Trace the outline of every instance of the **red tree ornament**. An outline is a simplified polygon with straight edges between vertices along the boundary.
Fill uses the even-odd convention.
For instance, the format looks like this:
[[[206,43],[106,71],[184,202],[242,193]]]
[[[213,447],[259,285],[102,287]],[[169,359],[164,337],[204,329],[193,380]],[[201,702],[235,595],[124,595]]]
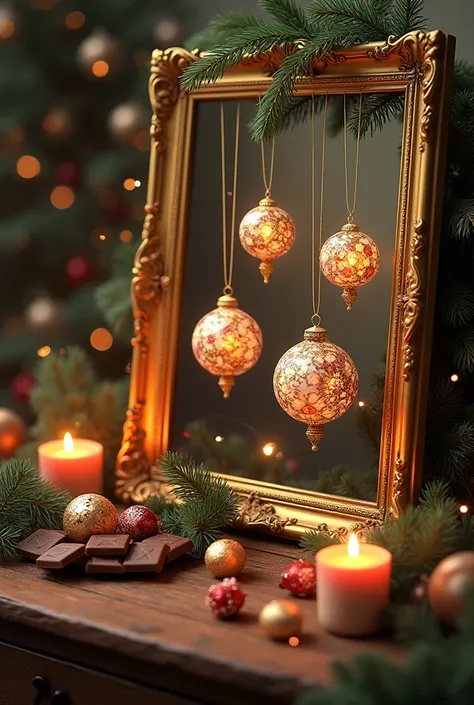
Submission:
[[[30,394],[32,389],[35,385],[35,380],[32,374],[28,372],[22,372],[11,381],[10,390],[14,398],[23,403],[27,404],[30,400]]]
[[[141,541],[152,536],[164,532],[161,523],[158,517],[153,511],[146,507],[139,505],[133,505],[125,510],[119,518],[118,524],[117,533],[122,534],[129,534],[132,539],[136,541]]]
[[[223,579],[220,583],[211,585],[206,598],[206,603],[210,608],[214,615],[219,618],[227,618],[234,615],[240,610],[244,603],[246,595],[241,588],[235,577]]]
[[[79,164],[72,162],[61,162],[57,167],[55,173],[57,184],[66,185],[72,187],[76,187],[79,185],[81,178],[81,174]]]
[[[65,273],[68,281],[70,285],[77,288],[85,284],[91,280],[93,276],[93,267],[91,262],[85,256],[78,255],[69,259],[66,264]]]
[[[316,590],[316,569],[314,563],[300,559],[291,564],[281,575],[281,581],[279,587],[288,590],[293,595],[300,597],[307,597],[313,595]]]

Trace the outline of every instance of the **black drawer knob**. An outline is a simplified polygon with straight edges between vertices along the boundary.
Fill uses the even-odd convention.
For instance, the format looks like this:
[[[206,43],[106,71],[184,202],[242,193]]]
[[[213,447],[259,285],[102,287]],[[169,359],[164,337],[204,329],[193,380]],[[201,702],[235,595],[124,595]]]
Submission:
[[[63,690],[55,690],[51,697],[51,705],[70,705],[71,701],[70,697],[67,691]]]
[[[32,685],[38,692],[33,705],[41,705],[41,701],[49,695],[50,691],[50,684],[47,678],[40,676],[35,676],[32,680]]]

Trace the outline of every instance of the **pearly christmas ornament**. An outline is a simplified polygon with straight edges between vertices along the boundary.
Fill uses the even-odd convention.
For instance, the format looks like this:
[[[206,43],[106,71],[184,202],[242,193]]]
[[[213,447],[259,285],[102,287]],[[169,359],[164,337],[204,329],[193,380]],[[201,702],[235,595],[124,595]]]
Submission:
[[[79,66],[86,74],[94,76],[98,78],[102,78],[112,72],[117,68],[120,58],[121,51],[119,42],[105,31],[101,29],[95,29],[90,35],[81,42],[78,49],[77,58]]]
[[[48,333],[52,333],[56,331],[62,323],[63,315],[61,304],[47,295],[40,295],[29,303],[25,310],[24,315],[26,327],[32,332],[41,334]]]
[[[241,573],[245,566],[246,562],[246,552],[242,545],[237,541],[229,539],[221,539],[213,542],[207,549],[204,558],[207,569],[214,577],[219,578],[233,577]]]
[[[111,112],[108,119],[108,128],[110,133],[113,138],[120,142],[127,144],[131,143],[143,126],[144,120],[144,116],[142,106],[137,102],[126,102],[115,107]]]
[[[219,618],[227,618],[236,614],[242,607],[245,601],[246,595],[241,588],[235,577],[225,578],[221,583],[210,586],[206,599],[206,603],[210,608],[214,615]]]
[[[313,595],[316,590],[316,571],[315,564],[311,562],[299,559],[288,566],[281,576],[280,588],[288,590],[293,595],[299,597],[307,597]]]

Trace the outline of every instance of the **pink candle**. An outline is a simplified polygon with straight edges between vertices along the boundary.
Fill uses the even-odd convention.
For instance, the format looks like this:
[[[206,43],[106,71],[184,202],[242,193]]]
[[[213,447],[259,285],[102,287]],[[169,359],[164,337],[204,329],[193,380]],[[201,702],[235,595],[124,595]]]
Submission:
[[[87,493],[102,493],[103,483],[103,446],[94,440],[72,438],[71,434],[67,433],[62,441],[52,441],[41,444],[38,449],[39,465],[41,477],[59,488],[67,490],[73,497]]]
[[[317,613],[320,624],[329,631],[343,636],[362,636],[374,633],[380,628],[380,618],[383,610],[389,602],[392,558],[391,553],[384,548],[373,544],[359,543],[356,536],[352,534],[348,543],[329,546],[319,551],[316,556],[317,590]]]

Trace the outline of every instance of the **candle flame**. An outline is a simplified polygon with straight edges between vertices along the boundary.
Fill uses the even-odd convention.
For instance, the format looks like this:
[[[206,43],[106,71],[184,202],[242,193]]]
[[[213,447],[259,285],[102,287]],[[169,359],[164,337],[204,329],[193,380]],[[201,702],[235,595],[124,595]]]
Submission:
[[[74,445],[72,435],[68,432],[67,432],[64,437],[64,451],[67,452],[72,452],[74,448]]]
[[[348,554],[350,558],[356,558],[359,556],[360,550],[359,542],[355,534],[351,534],[348,543],[347,548]]]

